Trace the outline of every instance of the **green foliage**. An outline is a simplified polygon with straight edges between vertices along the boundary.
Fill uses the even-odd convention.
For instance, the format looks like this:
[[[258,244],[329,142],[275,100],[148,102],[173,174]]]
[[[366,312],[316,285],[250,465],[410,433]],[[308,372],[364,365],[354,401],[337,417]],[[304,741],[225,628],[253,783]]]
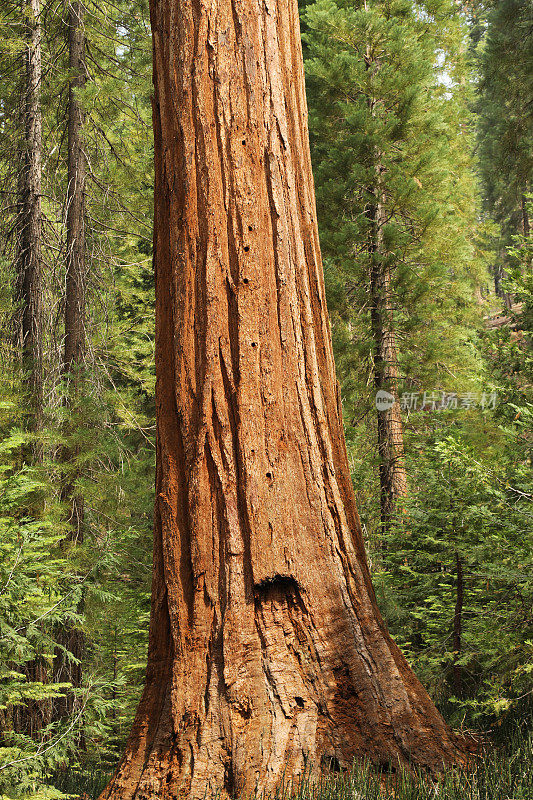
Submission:
[[[521,0],[496,0],[487,17],[483,3],[459,12],[452,0],[321,0],[302,4],[311,139],[327,294],[342,394],[350,464],[381,604],[395,635],[450,721],[500,729],[530,724],[533,652],[531,556],[533,327],[532,249],[523,221],[531,182],[531,35],[527,5]],[[0,244],[0,799],[51,800],[101,792],[121,753],[142,687],[149,621],[155,424],[154,285],[151,252],[153,166],[152,161],[150,48],[147,1],[86,3],[87,85],[77,94],[85,113],[84,145],[89,164],[86,197],[87,263],[87,359],[76,378],[81,389],[72,397],[61,373],[65,268],[66,118],[69,76],[64,7],[43,5],[43,205],[45,414],[43,430],[29,434],[28,402],[13,335],[16,232],[17,153],[21,147],[20,103],[23,15],[18,4],[0,0],[0,181],[2,193]],[[394,323],[398,334],[402,390],[496,391],[501,401],[495,411],[414,415],[406,420],[408,470],[411,492],[405,516],[386,538],[380,534],[375,421],[373,415],[373,351],[369,307],[369,207],[379,191],[384,208],[383,257],[391,268]],[[448,776],[438,784],[439,798],[526,798],[531,778],[531,743],[520,737],[508,755],[489,754],[473,773]],[[510,326],[484,332],[475,293],[489,294],[486,263],[506,265],[505,291],[517,301]],[[387,797],[384,779],[364,765],[349,776],[301,793],[315,797]],[[66,629],[83,632],[82,686],[54,680],[54,664],[75,662],[61,635]],[[69,508],[61,488],[67,483],[84,502],[83,543],[69,540]],[[451,636],[457,601],[457,555],[464,571],[461,648],[455,653]],[[479,187],[474,175],[473,85],[478,87],[477,126],[483,208],[492,218],[479,219]],[[437,787],[402,775],[396,798],[435,797]],[[55,713],[59,699],[70,697],[73,710],[64,718]],[[475,53],[479,76],[472,74],[471,53]],[[43,461],[28,457],[38,447]]]
[[[524,332],[531,307],[531,251],[528,237],[517,238],[507,253],[508,277],[507,292],[523,302],[517,333],[506,327],[496,333],[483,331],[479,306],[488,291],[486,265],[495,262],[494,248],[501,248],[500,226],[477,217],[471,70],[466,19],[444,0],[429,5],[357,0],[322,0],[306,5],[303,16],[312,149],[325,276],[337,367],[341,383],[350,466],[381,604],[392,629],[427,686],[452,721],[484,726],[528,715],[531,660],[531,444],[531,337]],[[377,441],[374,416],[373,351],[370,320],[371,220],[368,211],[379,191],[387,218],[383,233],[384,257],[391,267],[394,326],[397,331],[402,391],[496,392],[501,402],[495,412],[468,411],[416,414],[404,419],[410,496],[405,515],[387,538],[380,531]],[[453,653],[453,623],[456,611],[457,558],[461,559],[465,582],[460,652]],[[496,638],[489,635],[495,619],[503,634]],[[500,170],[487,155],[486,169]],[[508,63],[508,82],[514,73]]]
[[[0,788],[6,797],[62,797],[53,787],[64,769],[99,764],[112,768],[123,746],[142,685],[148,631],[153,495],[154,446],[153,279],[151,264],[151,227],[152,205],[151,59],[147,2],[86,4],[87,85],[77,93],[85,112],[84,146],[88,162],[86,198],[87,269],[87,358],[76,376],[77,393],[70,392],[61,375],[65,265],[66,121],[69,79],[65,7],[43,7],[43,236],[45,331],[43,344],[46,401],[44,427],[38,434],[29,434],[24,382],[13,337],[16,225],[17,161],[12,158],[20,142],[20,7],[0,3],[0,27],[7,32],[0,48],[0,122],[3,134],[0,157],[3,214],[0,235],[0,313],[2,322],[0,392]],[[65,631],[78,631],[83,635],[82,685],[78,690],[52,679],[59,658],[75,663],[65,643]],[[66,483],[83,501],[83,542],[70,541],[69,506],[62,490]],[[73,708],[66,717],[57,716],[58,700],[66,694]],[[43,453],[42,463],[34,464],[29,456],[35,446]]]
[[[19,429],[4,429],[0,449],[0,717],[2,732],[0,743],[0,789],[12,797],[23,795],[53,771],[65,752],[56,726],[51,724],[47,712],[53,699],[59,697],[68,689],[68,685],[55,683],[49,680],[56,644],[52,632],[71,613],[77,587],[68,589],[71,577],[60,547],[62,533],[55,523],[57,519],[52,508],[41,509],[49,489],[44,471],[20,466],[20,451],[27,443],[27,436]],[[50,748],[49,743],[58,740],[58,747]]]
[[[310,129],[328,306],[331,315],[337,368],[341,384],[349,451],[354,453],[354,477],[360,508],[371,535],[378,518],[376,475],[375,441],[374,386],[374,345],[371,333],[370,273],[374,257],[370,241],[372,221],[367,212],[379,192],[387,221],[383,228],[383,256],[392,274],[391,295],[403,388],[463,390],[479,389],[482,367],[477,344],[478,311],[474,302],[474,288],[486,281],[484,259],[474,241],[476,203],[472,156],[472,119],[469,109],[469,67],[464,54],[465,24],[446,0],[426,6],[402,2],[354,2],[319,0],[305,9],[306,70],[310,112]]]
[[[480,71],[479,130],[480,164],[483,180],[485,205],[492,217],[503,225],[504,231],[512,234],[517,233],[522,223],[522,209],[523,197],[530,190],[533,173],[533,109],[531,103],[533,92],[533,41],[531,5],[527,0],[496,0],[488,17],[485,36],[479,44]]]
[[[418,674],[455,723],[493,724],[510,715],[528,719],[531,713],[530,685],[533,666],[533,628],[530,611],[533,604],[533,542],[531,506],[533,483],[525,463],[514,464],[495,450],[481,453],[467,440],[472,438],[476,419],[460,424],[443,411],[432,435],[411,436],[409,441],[412,493],[408,506],[408,521],[381,541],[383,571],[378,580],[392,629]],[[454,652],[453,629],[457,598],[457,558],[462,564],[464,587],[460,652]],[[453,664],[460,669],[460,687],[454,685]]]

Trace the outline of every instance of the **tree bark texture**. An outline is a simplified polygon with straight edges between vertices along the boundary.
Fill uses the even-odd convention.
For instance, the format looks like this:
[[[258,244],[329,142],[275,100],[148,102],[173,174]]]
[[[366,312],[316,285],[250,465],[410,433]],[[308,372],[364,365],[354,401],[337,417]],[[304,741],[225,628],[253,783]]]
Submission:
[[[202,798],[214,788],[237,794],[271,789],[308,768],[317,773],[324,764],[347,768],[355,757],[368,756],[378,764],[416,762],[433,770],[459,757],[458,745],[387,632],[375,603],[348,467],[323,284],[308,137],[297,0],[151,0],[154,60],[157,471],[151,628],[145,688],[123,760],[102,799]]]
[[[399,366],[391,291],[392,277],[392,268],[385,251],[383,239],[385,193],[383,187],[383,175],[382,154],[376,146],[374,156],[374,185],[369,188],[370,201],[366,213],[369,224],[368,237],[368,251],[370,258],[371,327],[373,343],[374,369],[374,383],[376,392],[385,391],[394,397],[394,403],[386,410],[377,409],[377,429],[380,485],[380,506],[382,531],[386,532],[398,508],[398,501],[407,496],[407,479],[404,454],[403,428],[398,393]],[[368,44],[365,54],[365,68],[372,78],[379,72],[382,64]],[[379,100],[369,95],[367,102],[370,113],[374,117],[378,112]]]
[[[407,496],[408,491],[404,452],[403,428],[398,393],[398,356],[391,298],[391,280],[390,267],[385,263],[385,259],[378,248],[374,251],[374,262],[371,269],[370,285],[371,289],[371,324],[374,347],[374,382],[376,393],[383,389],[394,397],[394,403],[386,410],[377,410],[377,429],[380,484],[380,504],[382,529],[386,531],[395,515],[399,510],[399,501]]]
[[[37,431],[42,425],[43,387],[42,343],[43,321],[41,235],[41,182],[42,160],[41,63],[41,41],[40,0],[30,0],[23,5],[25,17],[24,86],[22,94],[21,114],[23,131],[22,160],[19,182],[19,206],[16,298],[20,306],[19,336],[22,352],[22,361],[28,384],[28,392],[33,416],[31,427]]]
[[[41,430],[43,419],[43,296],[41,235],[42,231],[42,128],[41,85],[42,77],[40,0],[22,0],[24,48],[22,59],[20,163],[17,183],[18,189],[18,208],[16,254],[16,274],[15,297],[18,306],[15,339],[20,352],[27,394],[29,418],[28,428],[35,432]],[[35,737],[49,724],[51,716],[51,704],[49,700],[29,700],[26,705],[13,710],[13,730]],[[39,656],[25,664],[24,672],[29,683],[48,683],[47,663]],[[36,441],[32,446],[23,448],[23,459],[35,463],[42,462],[42,444]],[[27,510],[32,515],[38,513],[35,507]]]
[[[69,5],[68,25],[69,69],[70,73],[68,115],[67,235],[65,314],[65,333],[63,371],[66,383],[66,402],[74,411],[79,400],[81,375],[85,363],[86,343],[85,321],[86,313],[86,269],[85,202],[86,158],[83,147],[83,135],[84,113],[76,92],[86,84],[84,3],[75,1]],[[59,642],[77,659],[77,663],[67,659],[63,651],[58,649],[54,661],[54,681],[59,682],[69,682],[76,688],[82,685],[82,660],[85,648],[84,632],[78,627],[68,624],[57,635]],[[60,496],[68,508],[69,542],[76,544],[83,544],[84,498],[76,488],[77,470],[71,467],[79,455],[77,448],[65,447],[62,454],[67,472]],[[54,718],[59,719],[68,716],[74,711],[75,695],[70,693],[54,701]]]
[[[86,301],[85,226],[85,191],[86,167],[82,136],[84,115],[77,93],[86,84],[84,12],[83,4],[75,0],[70,4],[68,21],[69,31],[69,67],[70,73],[68,115],[68,171],[67,194],[67,248],[66,271],[64,370],[67,377],[72,377],[71,373],[83,366],[85,355],[85,305]]]
[[[66,382],[66,399],[69,404],[75,404],[78,398],[78,386],[85,360],[86,346],[86,251],[85,228],[85,198],[86,158],[83,148],[83,132],[84,114],[76,92],[86,84],[84,9],[83,3],[74,1],[69,7],[68,26],[69,64],[70,73],[68,115],[68,168],[67,191],[67,245],[65,311],[65,334],[63,372]],[[70,503],[70,522],[72,530],[71,540],[79,543],[83,542],[83,498],[77,494],[74,488],[76,474],[72,474],[63,488],[62,497]],[[76,458],[77,453],[67,449],[63,457],[68,461]]]

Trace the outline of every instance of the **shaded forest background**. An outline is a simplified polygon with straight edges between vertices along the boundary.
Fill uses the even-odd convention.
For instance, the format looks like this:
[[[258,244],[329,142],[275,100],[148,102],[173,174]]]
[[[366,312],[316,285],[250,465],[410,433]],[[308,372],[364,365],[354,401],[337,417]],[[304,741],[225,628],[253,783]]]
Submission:
[[[531,725],[533,656],[532,482],[533,360],[533,249],[530,237],[533,159],[533,13],[527,0],[476,2],[384,0],[318,0],[300,5],[308,95],[310,131],[325,277],[351,470],[379,602],[393,634],[451,726],[499,735]],[[106,779],[123,749],[142,686],[147,644],[151,575],[155,408],[152,212],[151,50],[148,9],[145,0],[59,3],[0,1],[0,316],[0,791],[5,798],[60,798],[74,772]],[[374,404],[377,390],[393,391],[399,416],[391,434]]]

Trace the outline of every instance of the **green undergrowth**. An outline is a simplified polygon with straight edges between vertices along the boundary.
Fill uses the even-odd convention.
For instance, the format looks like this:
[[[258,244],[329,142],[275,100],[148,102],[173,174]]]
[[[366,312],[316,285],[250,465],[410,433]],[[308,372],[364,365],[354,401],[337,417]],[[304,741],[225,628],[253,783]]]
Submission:
[[[486,747],[484,752],[465,770],[447,771],[434,781],[422,774],[386,772],[378,772],[370,763],[356,764],[350,772],[329,777],[317,782],[304,779],[297,786],[285,785],[269,800],[533,800],[533,737],[531,733],[516,732],[509,736],[505,745]],[[57,778],[55,785],[68,800],[80,797],[84,800],[96,800],[111,776],[105,772],[95,769],[84,771],[65,771]],[[215,796],[214,800],[221,800],[221,795]]]

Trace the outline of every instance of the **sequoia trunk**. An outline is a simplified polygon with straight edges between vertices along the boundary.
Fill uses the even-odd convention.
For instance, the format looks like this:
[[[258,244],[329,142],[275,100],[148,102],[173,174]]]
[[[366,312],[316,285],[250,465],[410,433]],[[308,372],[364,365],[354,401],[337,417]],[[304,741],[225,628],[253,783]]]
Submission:
[[[308,768],[316,773],[324,766],[349,767],[354,757],[368,756],[379,765],[415,762],[434,771],[459,756],[458,745],[387,632],[376,607],[348,467],[324,292],[309,150],[297,0],[151,1],[154,62],[157,467],[151,628],[145,688],[123,760],[102,799],[202,798],[214,788],[236,794],[270,789]]]

